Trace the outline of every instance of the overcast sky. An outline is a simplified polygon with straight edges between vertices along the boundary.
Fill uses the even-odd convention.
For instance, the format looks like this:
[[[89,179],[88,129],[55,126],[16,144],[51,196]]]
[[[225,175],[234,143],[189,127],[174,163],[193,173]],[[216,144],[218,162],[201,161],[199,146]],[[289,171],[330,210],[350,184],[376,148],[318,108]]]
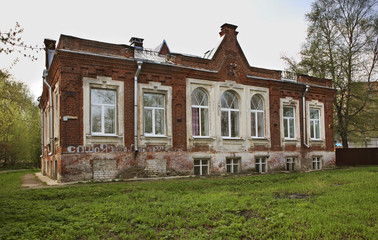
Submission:
[[[13,0],[3,2],[0,18],[0,30],[3,32],[14,26],[17,21],[24,28],[24,32],[21,36],[26,44],[42,46],[45,38],[58,40],[60,34],[64,34],[94,40],[120,44],[128,44],[131,37],[137,37],[144,38],[144,47],[149,48],[155,48],[165,39],[172,52],[192,54],[202,56],[204,52],[214,47],[219,40],[220,26],[225,23],[230,23],[238,26],[238,40],[251,66],[281,70],[285,69],[285,63],[279,58],[284,54],[298,59],[298,53],[305,40],[307,24],[304,15],[311,10],[311,0],[192,0],[188,1],[172,0],[150,0],[146,1],[138,0],[131,1],[127,0],[122,1],[112,0],[101,1],[67,0],[62,1],[48,0]],[[20,60],[10,71],[16,79],[27,83],[35,98],[41,95],[42,87],[42,74],[44,67],[44,52],[37,53],[38,60],[33,62],[29,59],[20,57]],[[0,69],[9,68],[12,62],[18,55],[5,56],[1,53],[0,60]]]

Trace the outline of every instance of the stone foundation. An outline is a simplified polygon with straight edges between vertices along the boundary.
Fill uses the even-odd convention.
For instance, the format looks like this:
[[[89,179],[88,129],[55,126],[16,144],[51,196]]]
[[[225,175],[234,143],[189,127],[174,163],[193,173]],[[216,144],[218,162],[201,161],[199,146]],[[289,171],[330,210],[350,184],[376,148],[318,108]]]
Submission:
[[[205,159],[209,161],[209,175],[227,174],[227,159],[238,159],[240,164],[238,173],[251,173],[256,172],[256,164],[255,159],[259,157],[267,157],[267,163],[266,168],[268,173],[286,171],[286,158],[291,157],[296,157],[295,171],[305,171],[312,170],[312,157],[317,156],[321,157],[321,161],[322,169],[335,166],[335,153],[332,151],[296,151],[292,152],[282,151],[260,151],[256,152],[171,152],[141,152],[137,154],[133,153],[102,153],[70,154],[62,154],[59,156],[58,182],[63,182],[93,180],[106,180],[118,178],[153,177],[171,175],[194,175],[194,160]],[[53,172],[48,169],[41,170],[47,173]],[[46,166],[55,166],[51,164]],[[48,157],[53,162],[52,158]]]

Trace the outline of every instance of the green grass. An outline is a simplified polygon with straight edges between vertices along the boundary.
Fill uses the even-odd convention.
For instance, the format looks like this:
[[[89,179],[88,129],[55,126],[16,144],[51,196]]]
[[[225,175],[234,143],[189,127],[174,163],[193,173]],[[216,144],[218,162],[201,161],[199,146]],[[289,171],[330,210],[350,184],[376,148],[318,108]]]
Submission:
[[[0,173],[0,239],[252,239],[377,239],[378,199],[378,167],[346,168],[319,172],[228,177],[200,178],[146,182],[94,183],[79,184],[71,186],[39,189],[21,189],[21,176],[29,171]]]

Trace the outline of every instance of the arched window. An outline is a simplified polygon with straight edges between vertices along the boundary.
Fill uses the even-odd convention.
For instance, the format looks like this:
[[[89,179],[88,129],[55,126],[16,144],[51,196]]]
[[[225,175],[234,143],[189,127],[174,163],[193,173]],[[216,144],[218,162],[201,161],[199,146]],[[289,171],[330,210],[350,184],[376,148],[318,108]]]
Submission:
[[[235,93],[234,93],[230,91],[225,91],[227,92],[224,92],[221,98],[221,135],[224,137],[239,137],[239,108],[238,99]]]
[[[251,100],[251,136],[254,137],[264,137],[264,103],[263,98],[259,95],[254,94]]]
[[[191,96],[192,110],[192,135],[195,136],[209,136],[209,107],[208,96],[205,90],[201,88],[196,88],[193,92]]]

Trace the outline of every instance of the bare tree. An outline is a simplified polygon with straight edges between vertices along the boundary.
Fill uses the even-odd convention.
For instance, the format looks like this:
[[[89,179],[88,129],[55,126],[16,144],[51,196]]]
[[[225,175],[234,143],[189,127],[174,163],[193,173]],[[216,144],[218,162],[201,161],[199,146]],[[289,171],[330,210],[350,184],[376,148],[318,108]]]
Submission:
[[[348,148],[348,140],[351,132],[358,132],[359,128],[363,126],[365,134],[376,130],[377,124],[368,124],[366,117],[374,113],[377,118],[377,113],[367,106],[372,101],[377,99],[372,96],[374,85],[377,81],[378,39],[378,21],[377,0],[316,0],[312,5],[312,10],[305,16],[309,24],[307,40],[301,50],[301,59],[299,63],[288,57],[282,57],[288,65],[290,70],[299,73],[303,73],[319,77],[333,79],[333,84],[337,91],[334,104],[335,114],[335,129],[337,134],[341,139],[344,147]]]
[[[33,53],[34,52],[38,53],[42,48],[41,48],[36,45],[37,46],[28,45],[22,40],[21,35],[22,34],[24,30],[17,21],[14,28],[10,28],[10,29],[6,31],[1,31],[0,29],[0,54],[7,54],[17,53],[24,57],[31,59],[33,61],[37,60],[37,57],[34,56]],[[13,61],[12,65],[16,64],[18,62],[18,58],[17,58]],[[31,54],[30,52],[31,49]]]

